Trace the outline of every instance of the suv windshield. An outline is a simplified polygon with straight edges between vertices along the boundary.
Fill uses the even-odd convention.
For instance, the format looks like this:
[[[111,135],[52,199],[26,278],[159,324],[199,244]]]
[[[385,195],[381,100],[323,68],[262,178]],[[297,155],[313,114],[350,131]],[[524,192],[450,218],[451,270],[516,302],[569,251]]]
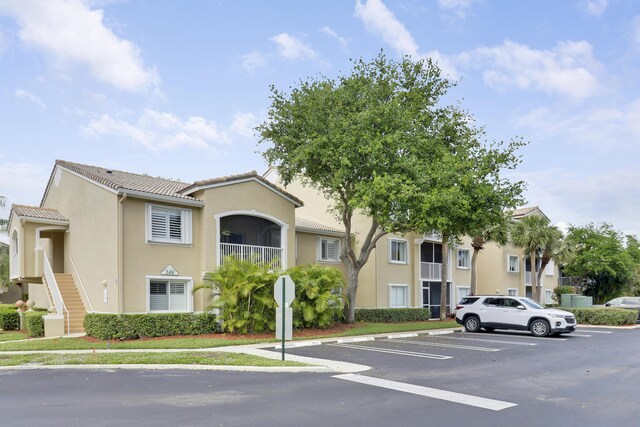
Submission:
[[[538,309],[544,309],[546,308],[533,300],[526,298],[521,298],[521,300],[523,303],[531,308]]]

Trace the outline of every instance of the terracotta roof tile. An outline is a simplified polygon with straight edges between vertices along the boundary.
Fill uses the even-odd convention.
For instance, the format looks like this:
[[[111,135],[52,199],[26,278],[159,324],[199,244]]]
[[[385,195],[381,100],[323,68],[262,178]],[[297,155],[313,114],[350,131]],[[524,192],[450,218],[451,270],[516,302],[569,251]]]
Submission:
[[[25,217],[37,219],[51,220],[62,221],[70,221],[62,215],[59,211],[55,209],[36,207],[32,206],[18,205],[12,205],[11,209],[13,213],[19,217]]]
[[[344,230],[342,230],[316,222],[307,219],[296,217],[295,222],[296,230],[305,231],[323,232],[327,232],[339,234],[344,234]]]

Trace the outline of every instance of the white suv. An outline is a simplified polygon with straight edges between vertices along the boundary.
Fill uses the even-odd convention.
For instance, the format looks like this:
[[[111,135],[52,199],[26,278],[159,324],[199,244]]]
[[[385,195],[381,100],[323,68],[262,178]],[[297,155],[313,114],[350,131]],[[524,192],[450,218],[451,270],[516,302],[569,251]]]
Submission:
[[[456,308],[455,314],[457,323],[463,325],[468,332],[476,332],[483,328],[488,331],[496,329],[505,329],[526,330],[530,331],[532,335],[542,337],[551,334],[555,335],[573,332],[576,327],[576,320],[574,315],[566,311],[546,308],[530,298],[511,296],[469,296],[462,299]]]

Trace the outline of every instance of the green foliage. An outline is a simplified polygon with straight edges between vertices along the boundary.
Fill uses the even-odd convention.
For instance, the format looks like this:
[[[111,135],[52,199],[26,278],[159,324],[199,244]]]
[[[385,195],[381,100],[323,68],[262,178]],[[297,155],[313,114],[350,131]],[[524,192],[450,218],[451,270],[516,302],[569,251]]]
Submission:
[[[566,294],[573,294],[575,293],[575,289],[571,286],[558,286],[552,291],[554,292],[553,299],[558,303],[562,302],[561,301],[561,295]]]
[[[563,306],[562,310],[574,313],[578,324],[601,325],[617,326],[635,324],[639,315],[637,310],[604,307],[580,308],[564,308]]]
[[[20,322],[19,315],[15,307],[7,309],[3,307],[8,306],[4,304],[0,306],[0,329],[5,330],[18,330]]]
[[[296,299],[292,302],[294,328],[325,328],[334,324],[341,319],[343,304],[342,294],[344,286],[344,280],[340,271],[334,268],[316,265],[293,267],[286,272],[292,279],[296,285]]]
[[[0,286],[6,286],[10,285],[9,274],[10,265],[9,260],[9,247],[2,244],[0,244]]]
[[[594,303],[600,304],[622,293],[636,277],[638,265],[634,258],[635,254],[625,248],[623,235],[606,223],[592,224],[582,227],[570,227],[567,239],[574,249],[574,255],[571,261],[565,265],[564,270],[566,275],[579,278],[585,295],[593,296]]]
[[[84,327],[87,335],[98,339],[119,340],[178,335],[198,335],[219,332],[219,327],[214,315],[206,313],[199,314],[187,313],[136,314],[118,314],[90,313],[85,316]]]
[[[356,319],[358,322],[381,323],[391,323],[412,322],[429,320],[430,316],[430,310],[427,308],[386,308],[382,309],[356,309],[355,312]]]
[[[217,319],[221,321],[223,330],[228,332],[249,333],[257,333],[275,330],[275,322],[274,309],[276,305],[273,295],[273,285],[279,274],[271,271],[269,266],[254,262],[241,259],[231,256],[224,259],[223,265],[215,272],[210,272],[205,275],[204,283],[195,287],[194,292],[204,288],[212,289],[218,293],[209,309],[221,309]]]
[[[43,316],[49,314],[48,311],[28,311],[24,313],[25,326],[30,337],[40,337],[44,336],[44,321]]]

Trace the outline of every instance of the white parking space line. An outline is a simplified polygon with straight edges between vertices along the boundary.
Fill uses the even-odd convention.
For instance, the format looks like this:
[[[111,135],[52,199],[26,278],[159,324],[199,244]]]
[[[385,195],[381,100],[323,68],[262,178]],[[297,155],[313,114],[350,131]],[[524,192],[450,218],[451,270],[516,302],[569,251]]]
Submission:
[[[426,397],[457,403],[490,410],[498,411],[512,407],[517,406],[517,404],[508,402],[490,399],[459,393],[453,392],[388,380],[381,379],[355,374],[345,374],[333,376],[336,378],[367,385],[398,391]]]
[[[492,333],[486,332],[481,334],[483,335],[495,337],[514,337],[531,340],[543,340],[562,341],[566,341],[568,338],[550,337],[535,337],[530,335],[520,334],[514,334]],[[465,336],[470,336],[478,333],[459,332]]]
[[[503,340],[495,339],[496,340],[491,339],[475,338],[457,337],[453,336],[440,336],[439,339],[446,339],[466,341],[473,341],[482,342],[495,343],[511,345],[532,346],[537,346],[537,343],[523,342],[519,342]]]
[[[453,357],[449,356],[439,355],[407,351],[399,350],[395,350],[373,347],[358,345],[336,344],[328,344],[326,345],[347,348],[357,349],[359,350],[377,352],[407,356],[425,358],[440,360],[450,359]]]
[[[592,333],[610,334],[614,333],[611,331],[606,331],[592,330],[579,329],[579,332]]]
[[[592,335],[584,334],[580,334],[572,333],[571,336],[574,337],[592,337]]]
[[[495,352],[500,351],[501,349],[482,347],[468,346],[452,344],[448,344],[435,342],[420,341],[397,339],[392,340],[386,340],[384,341],[403,343],[415,345],[441,347],[448,348],[463,349],[476,351]]]

